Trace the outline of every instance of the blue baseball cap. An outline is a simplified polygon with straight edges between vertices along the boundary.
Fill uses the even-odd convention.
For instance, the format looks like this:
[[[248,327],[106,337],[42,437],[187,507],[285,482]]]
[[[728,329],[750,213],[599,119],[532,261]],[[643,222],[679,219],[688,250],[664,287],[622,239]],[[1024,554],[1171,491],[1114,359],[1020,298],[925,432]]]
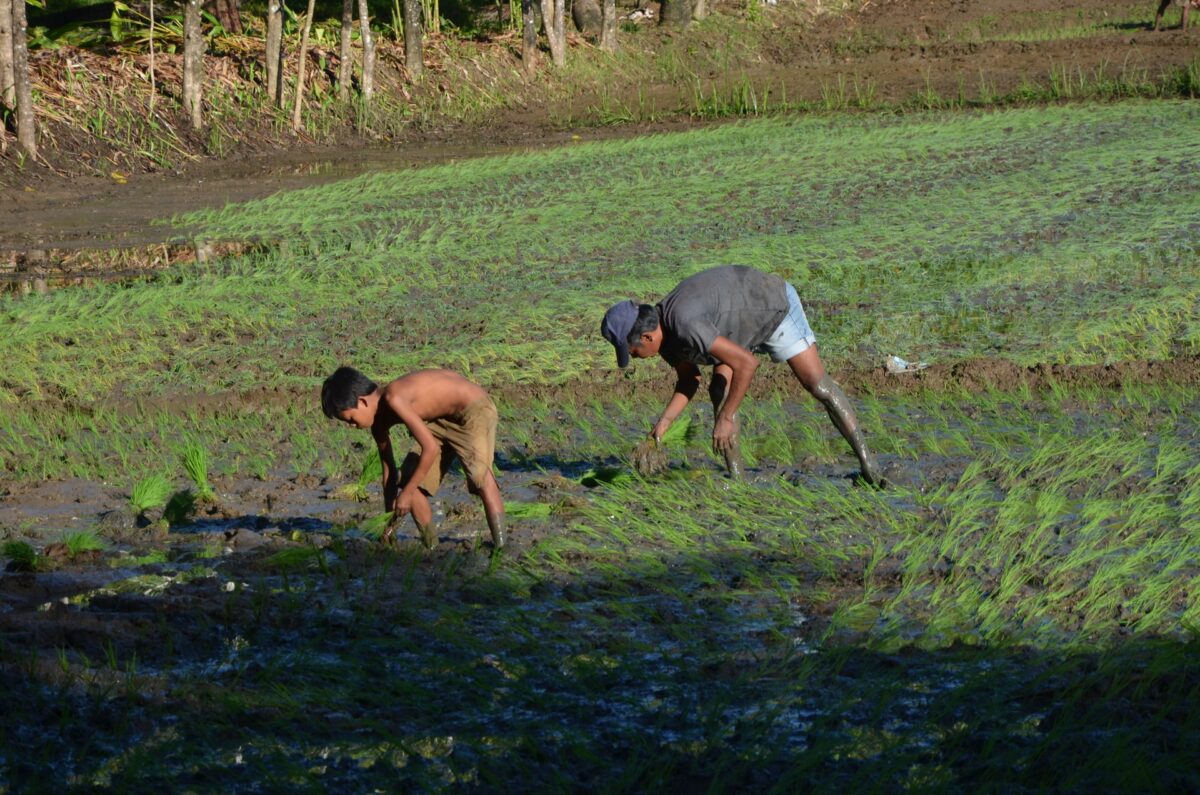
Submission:
[[[617,364],[619,368],[625,368],[629,365],[630,355],[627,340],[629,334],[639,314],[639,306],[634,300],[625,300],[611,306],[605,314],[601,326],[601,334],[616,348]]]

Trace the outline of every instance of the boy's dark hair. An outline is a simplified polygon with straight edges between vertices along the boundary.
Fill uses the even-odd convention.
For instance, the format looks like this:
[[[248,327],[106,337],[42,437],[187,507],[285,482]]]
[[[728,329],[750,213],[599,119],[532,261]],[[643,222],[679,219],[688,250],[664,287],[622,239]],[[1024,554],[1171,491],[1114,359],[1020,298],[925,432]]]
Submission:
[[[378,385],[359,371],[351,367],[345,366],[339,368],[323,382],[321,394],[321,403],[324,414],[331,419],[337,419],[340,412],[355,406],[359,398],[378,390]]]
[[[637,347],[640,343],[640,338],[642,334],[653,331],[659,327],[659,314],[656,306],[641,304],[638,308],[638,315],[630,329],[626,341],[628,346]]]

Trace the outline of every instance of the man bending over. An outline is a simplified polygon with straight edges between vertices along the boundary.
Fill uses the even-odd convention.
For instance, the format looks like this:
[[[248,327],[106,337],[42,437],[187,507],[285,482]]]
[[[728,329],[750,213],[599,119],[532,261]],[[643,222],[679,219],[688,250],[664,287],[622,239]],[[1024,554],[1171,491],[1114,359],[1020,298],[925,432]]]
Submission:
[[[804,388],[825,407],[833,423],[858,457],[863,478],[870,484],[884,485],[879,467],[870,453],[847,396],[825,371],[796,289],[778,276],[744,266],[726,264],[687,277],[655,307],[627,300],[610,307],[602,320],[601,333],[616,349],[618,367],[627,367],[630,357],[648,358],[658,354],[677,371],[675,391],[651,433],[657,442],[683,411],[698,388],[701,376],[698,365],[714,365],[709,391],[716,417],[712,440],[715,450],[723,455],[731,475],[740,474],[737,412],[758,366],[755,352],[767,352],[775,362],[786,361]]]

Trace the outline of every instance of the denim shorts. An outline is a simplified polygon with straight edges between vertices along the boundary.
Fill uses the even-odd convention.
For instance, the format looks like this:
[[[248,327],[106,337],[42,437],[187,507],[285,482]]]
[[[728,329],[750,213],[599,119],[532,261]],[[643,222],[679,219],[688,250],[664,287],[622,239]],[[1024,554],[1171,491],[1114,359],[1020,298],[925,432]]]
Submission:
[[[758,347],[759,351],[769,353],[772,360],[776,362],[784,362],[815,344],[815,337],[808,322],[802,305],[794,285],[786,284],[789,307],[787,315],[771,336]]]

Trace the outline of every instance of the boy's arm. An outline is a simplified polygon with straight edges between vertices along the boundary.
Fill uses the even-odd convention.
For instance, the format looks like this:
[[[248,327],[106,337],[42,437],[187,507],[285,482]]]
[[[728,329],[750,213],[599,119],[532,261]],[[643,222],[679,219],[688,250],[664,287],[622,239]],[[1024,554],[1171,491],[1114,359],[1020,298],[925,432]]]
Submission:
[[[736,412],[746,393],[759,363],[752,352],[726,337],[718,336],[714,341],[710,350],[711,355],[733,370],[726,395],[715,421],[713,436],[714,448],[719,452],[724,452],[731,448],[736,430]]]
[[[672,424],[684,410],[697,390],[699,385],[701,374],[697,366],[687,361],[682,361],[676,365],[677,379],[674,392],[658,421],[652,431],[652,437],[659,442],[663,436]]]
[[[382,482],[384,505],[384,512],[393,510],[398,486],[398,474],[391,443],[389,430],[385,428],[372,428],[372,435],[376,442],[382,467]]]
[[[398,518],[410,512],[413,498],[419,486],[437,459],[440,445],[423,421],[416,413],[408,402],[403,399],[387,396],[388,405],[400,420],[408,429],[411,435],[421,448],[421,453],[417,466],[401,487],[392,507]]]

